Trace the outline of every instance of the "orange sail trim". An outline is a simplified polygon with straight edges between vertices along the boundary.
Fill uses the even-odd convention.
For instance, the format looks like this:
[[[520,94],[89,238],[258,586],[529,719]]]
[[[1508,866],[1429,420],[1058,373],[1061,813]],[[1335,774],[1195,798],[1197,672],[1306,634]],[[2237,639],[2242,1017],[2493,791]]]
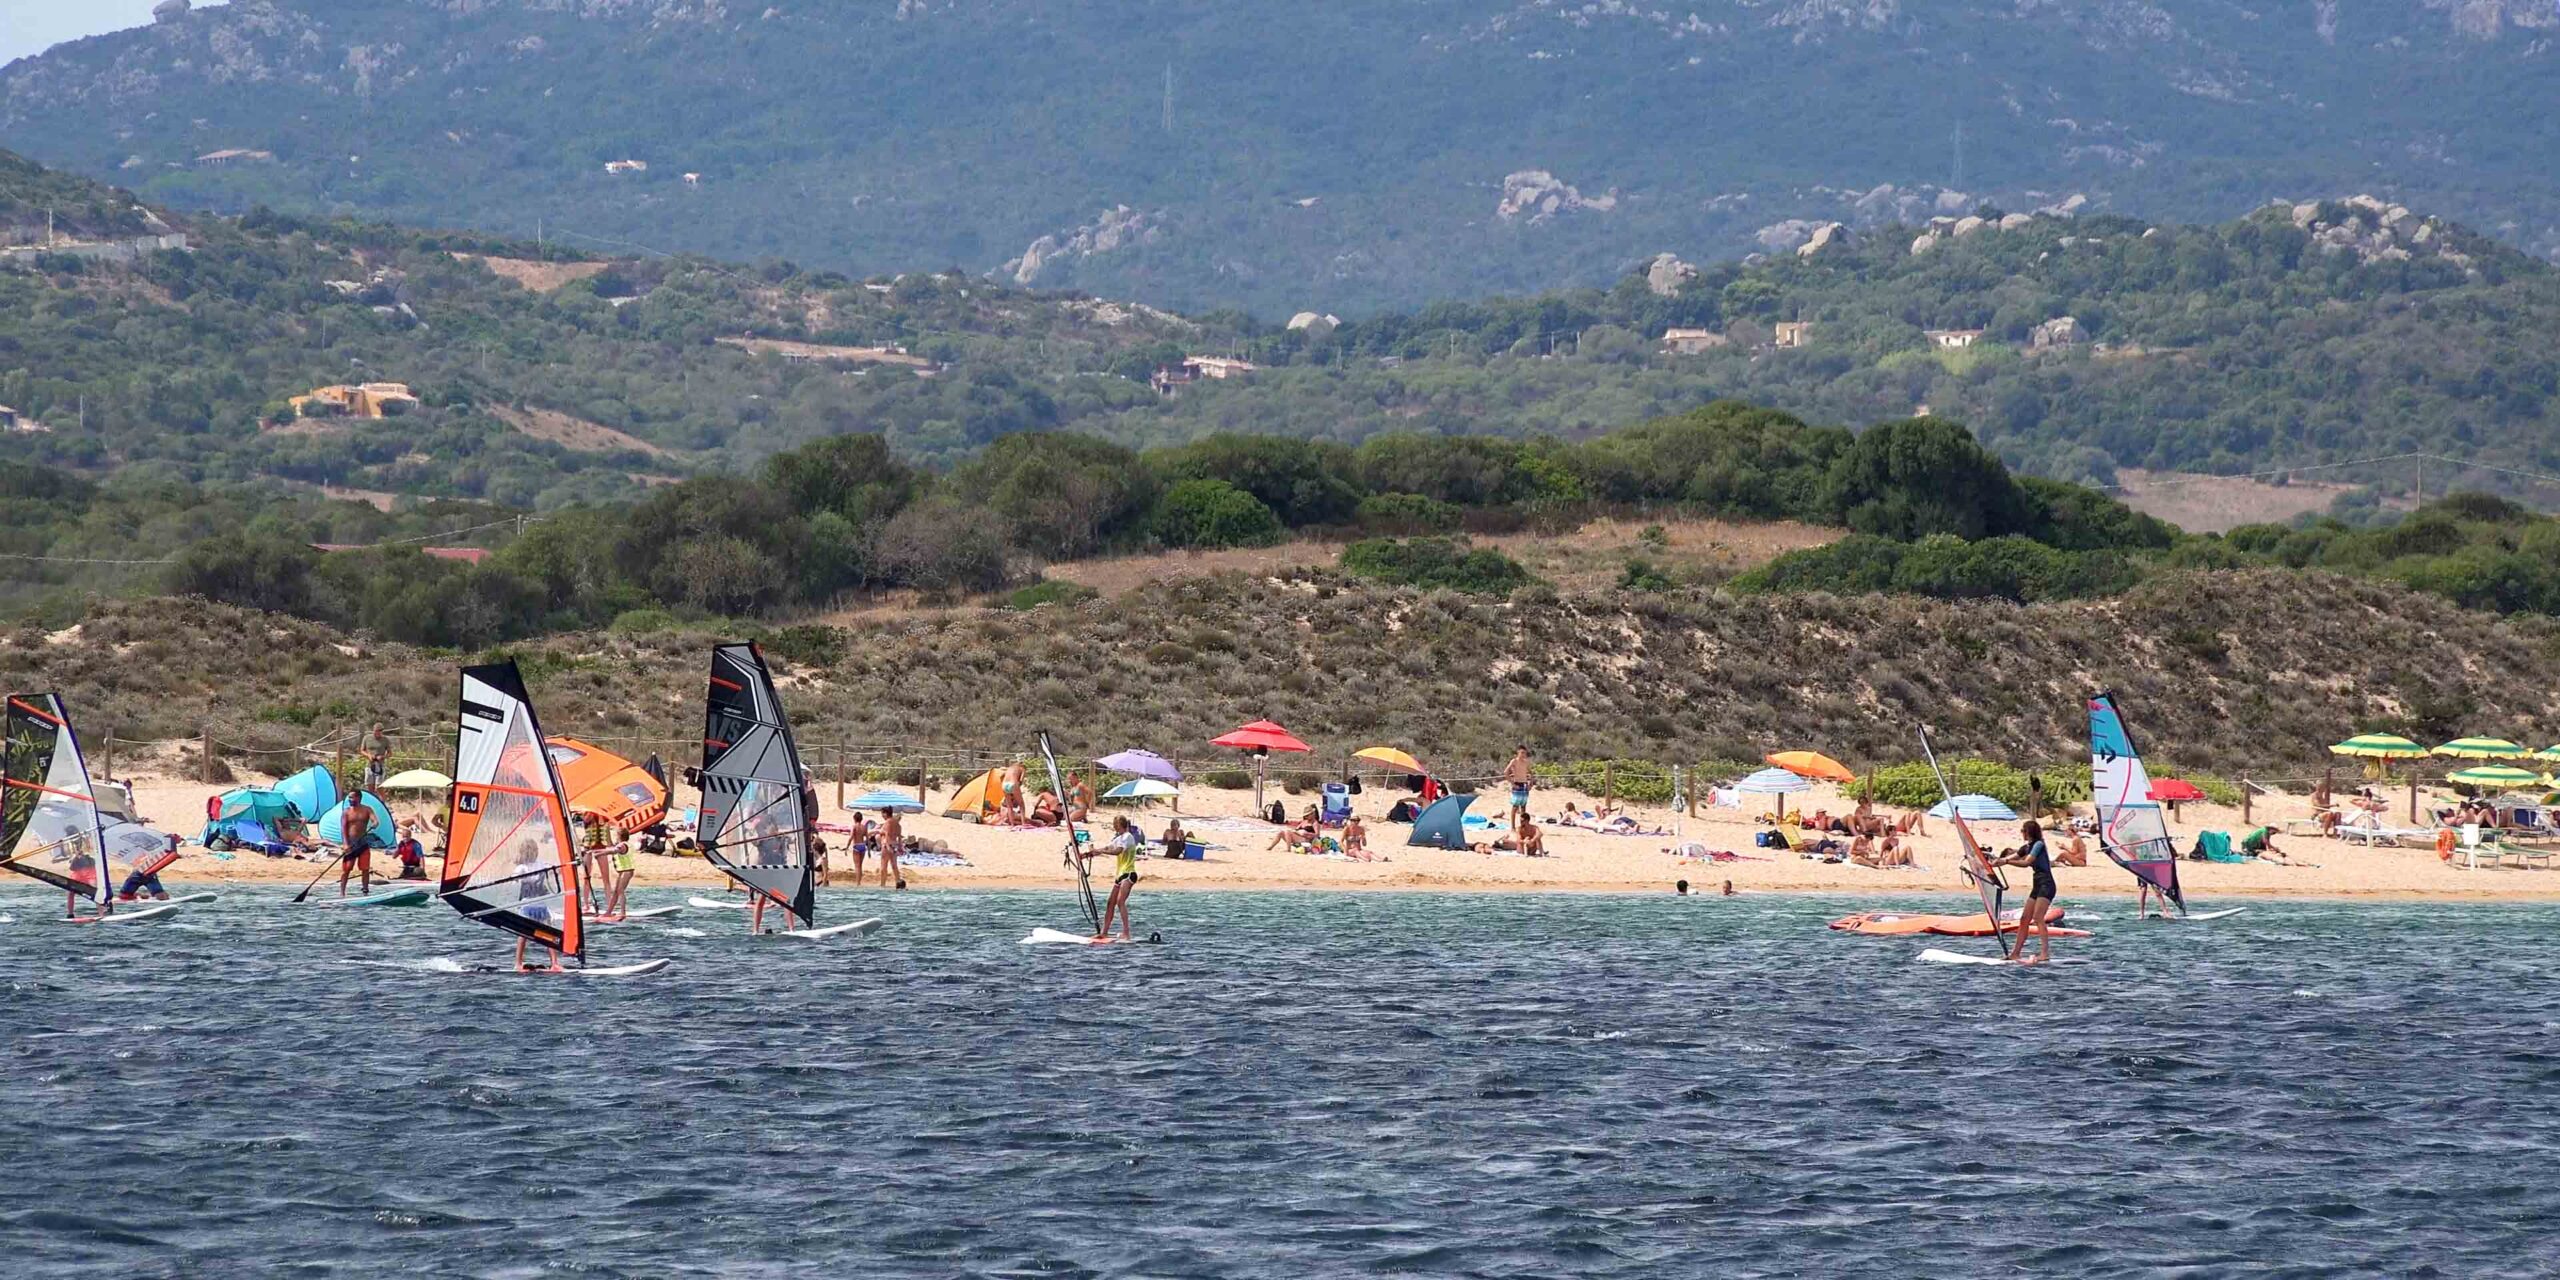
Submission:
[[[465,668],[461,678],[460,713],[447,853],[440,877],[440,895],[465,916],[554,949],[567,959],[583,957],[583,911],[577,865],[578,845],[571,839],[561,782],[512,662]]]
[[[60,727],[64,721],[40,708],[11,697],[9,705],[45,723]]]

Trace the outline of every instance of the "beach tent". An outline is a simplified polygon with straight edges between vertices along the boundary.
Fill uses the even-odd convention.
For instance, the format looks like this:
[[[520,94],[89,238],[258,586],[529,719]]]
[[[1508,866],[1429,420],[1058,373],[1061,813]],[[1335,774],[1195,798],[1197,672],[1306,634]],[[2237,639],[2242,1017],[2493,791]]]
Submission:
[[[995,817],[1000,810],[1002,798],[1000,770],[989,769],[960,789],[940,812],[943,817],[984,823]]]
[[[277,822],[296,818],[293,803],[274,789],[241,787],[221,793],[211,801],[208,821],[196,842],[209,847],[215,840],[226,837],[241,844],[265,845],[275,839],[274,832]]]
[[[1098,768],[1135,777],[1177,784],[1184,780],[1178,766],[1155,753],[1141,749],[1130,749],[1100,758],[1095,763]]]
[[[1454,850],[1463,850],[1469,847],[1465,828],[1466,808],[1474,800],[1474,795],[1451,795],[1434,802],[1416,816],[1408,842],[1410,846],[1431,847]]]
[[[579,740],[561,737],[546,737],[546,748],[554,764],[571,815],[594,815],[621,832],[634,833],[661,820],[667,812],[667,790],[664,784],[628,759]]]
[[[326,766],[315,764],[275,785],[274,791],[291,803],[296,816],[307,822],[314,821],[338,803],[341,798],[341,792],[335,777]]]
[[[903,791],[883,788],[864,793],[847,802],[844,807],[849,810],[891,810],[904,813],[922,813],[925,807],[915,796]]]
[[[377,848],[388,849],[396,842],[397,835],[391,814],[380,798],[367,792],[363,798],[363,807],[371,814],[370,828]],[[342,846],[346,843],[345,830],[350,801],[342,800],[324,814],[316,825],[316,834],[321,841]]]
[[[1928,816],[1942,818],[1960,816],[1968,821],[2016,821],[2018,816],[2009,806],[1993,797],[1975,793],[1968,793],[1945,800],[1928,810]]]

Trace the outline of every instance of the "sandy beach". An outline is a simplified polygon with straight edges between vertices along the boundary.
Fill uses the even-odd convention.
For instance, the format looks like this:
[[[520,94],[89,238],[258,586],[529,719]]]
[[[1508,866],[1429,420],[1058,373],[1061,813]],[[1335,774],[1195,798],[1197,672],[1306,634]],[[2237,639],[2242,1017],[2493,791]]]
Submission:
[[[1618,836],[1542,823],[1550,855],[1537,859],[1406,846],[1408,828],[1379,821],[1399,793],[1376,787],[1353,801],[1370,830],[1375,862],[1346,861],[1269,848],[1275,828],[1251,818],[1251,793],[1194,788],[1180,796],[1180,818],[1211,846],[1203,861],[1146,859],[1142,890],[1248,890],[1535,892],[1665,892],[1684,877],[1697,892],[1717,893],[1728,879],[1738,892],[1801,892],[1861,896],[1963,891],[1951,828],[1934,820],[1918,843],[1918,868],[1882,870],[1753,847],[1754,810],[1708,809],[1684,818],[1663,807],[1629,806],[1628,811],[1656,835]],[[2560,874],[2514,867],[2467,869],[2441,861],[2432,849],[2376,847],[2314,837],[2278,836],[2293,865],[2182,863],[2180,874],[2191,904],[2226,897],[2267,896],[2519,901],[2560,899]],[[1055,829],[1006,830],[926,813],[905,818],[909,835],[947,844],[969,867],[909,867],[904,878],[912,890],[1064,888],[1071,880],[1061,861],[1062,838]],[[164,878],[192,883],[304,883],[319,870],[315,863],[242,854],[225,859],[191,845]],[[138,809],[157,826],[190,838],[201,828],[207,786],[145,774],[131,779]],[[2088,868],[2056,867],[2064,898],[2132,893],[2134,880],[2093,851]],[[725,877],[698,857],[643,857],[638,885],[725,887]],[[2190,803],[2171,824],[2182,848],[2201,830],[2245,831],[2238,809]],[[2275,797],[2253,805],[2254,823],[2275,826],[2310,813],[2305,797]],[[1854,806],[1832,785],[1790,798],[1790,808],[1845,813]],[[1114,812],[1129,812],[1152,837],[1176,811],[1160,803],[1136,810],[1105,806],[1099,817],[1103,835]],[[1590,808],[1592,798],[1572,791],[1540,790],[1531,812],[1551,819],[1567,806]],[[2018,842],[2016,823],[1976,823],[1977,838],[1994,847]],[[1735,862],[1681,858],[1672,851],[1684,842],[1741,855]],[[827,823],[847,820],[831,784],[822,788]],[[1507,798],[1488,794],[1473,811],[1501,817]],[[1269,794],[1298,809],[1313,799],[1274,790]],[[426,814],[428,804],[394,803],[400,814]],[[851,892],[840,852],[834,885]],[[694,802],[691,790],[680,788],[679,807]],[[950,797],[946,789],[932,794],[935,809]],[[866,887],[879,888],[875,863]]]

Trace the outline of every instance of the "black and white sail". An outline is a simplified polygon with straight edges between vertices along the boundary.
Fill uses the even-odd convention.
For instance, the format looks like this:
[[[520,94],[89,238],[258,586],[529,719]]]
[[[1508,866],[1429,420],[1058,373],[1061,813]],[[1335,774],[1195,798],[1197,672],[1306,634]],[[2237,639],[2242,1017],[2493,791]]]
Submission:
[[[713,652],[706,707],[698,835],[705,856],[749,890],[789,910],[805,926],[814,922],[813,808],[803,787],[800,759],[771,676],[755,643],[720,644]]]

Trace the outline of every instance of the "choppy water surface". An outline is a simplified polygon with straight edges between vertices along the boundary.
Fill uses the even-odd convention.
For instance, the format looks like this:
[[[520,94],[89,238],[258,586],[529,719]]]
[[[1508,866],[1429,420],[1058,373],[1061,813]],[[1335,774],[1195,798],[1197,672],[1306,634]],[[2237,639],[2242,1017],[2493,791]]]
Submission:
[[[432,971],[429,960],[495,961],[503,943],[443,908],[334,913],[288,908],[269,890],[237,892],[179,924],[81,930],[48,923],[40,896],[0,892],[0,1275],[1331,1275],[2549,1275],[2560,1269],[2560,1076],[2552,970],[2560,908],[2271,903],[2208,925],[2142,925],[2101,903],[2087,964],[2036,972],[1912,963],[1923,942],[1827,935],[1819,899],[1155,894],[1139,904],[1171,946],[1097,950],[1018,946],[1032,924],[1069,924],[1065,894],[837,896],[821,908],[835,920],[885,912],[891,926],[866,941],[746,940],[732,915],[597,932],[597,964],[673,955],[676,967],[643,980],[550,980]]]

